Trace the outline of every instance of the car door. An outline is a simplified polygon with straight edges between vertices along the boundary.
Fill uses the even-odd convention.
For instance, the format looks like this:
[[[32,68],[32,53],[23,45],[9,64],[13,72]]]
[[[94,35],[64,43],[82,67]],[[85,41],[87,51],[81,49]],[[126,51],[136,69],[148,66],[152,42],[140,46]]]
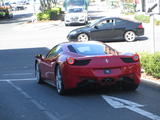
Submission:
[[[126,21],[118,18],[114,18],[116,19],[113,19],[113,29],[112,36],[114,36],[114,39],[119,39],[123,38],[125,31],[126,27],[125,29],[126,23]]]
[[[59,55],[59,53],[63,51],[61,46],[58,45],[56,46],[50,50],[48,54],[47,53],[46,58],[44,58],[42,63],[41,63],[43,66],[43,75],[45,79],[50,81],[54,82],[55,74],[53,73],[55,73],[54,69],[55,71],[54,67],[55,69],[56,60],[58,59]]]
[[[113,32],[113,24],[112,19],[106,19],[104,20],[103,20],[98,23],[94,26],[93,25],[93,30],[92,28],[90,35],[91,33],[91,39],[94,40],[100,41],[104,41],[112,39],[113,35],[112,36]]]

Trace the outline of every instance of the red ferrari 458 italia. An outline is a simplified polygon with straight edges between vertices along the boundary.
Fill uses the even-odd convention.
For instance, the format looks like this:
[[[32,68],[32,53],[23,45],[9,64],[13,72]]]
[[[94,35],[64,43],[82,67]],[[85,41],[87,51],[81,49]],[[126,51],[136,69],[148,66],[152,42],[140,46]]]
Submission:
[[[38,55],[36,57],[35,68],[36,72],[36,76],[38,80],[38,83],[48,83],[56,87],[57,88],[57,92],[62,95],[68,89],[86,86],[92,84],[100,85],[105,87],[114,85],[118,85],[125,90],[135,90],[138,86],[140,82],[140,62],[139,57],[137,54],[127,53],[122,54],[117,51],[104,43],[91,41],[89,42],[74,42],[62,43],[57,45],[50,50],[46,56]]]

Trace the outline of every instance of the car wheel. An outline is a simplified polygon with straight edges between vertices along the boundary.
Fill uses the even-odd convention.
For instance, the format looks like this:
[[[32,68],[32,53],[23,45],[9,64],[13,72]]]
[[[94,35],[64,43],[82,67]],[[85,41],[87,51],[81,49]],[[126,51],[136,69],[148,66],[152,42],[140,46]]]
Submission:
[[[85,24],[88,24],[88,20],[87,21],[86,19]]]
[[[128,91],[134,91],[138,88],[139,84],[124,84],[122,87],[123,90]]]
[[[65,24],[65,26],[69,26],[69,24]]]
[[[119,86],[121,86],[123,90],[129,91],[133,91],[137,89],[139,85],[140,84],[136,84],[134,80],[135,79],[133,79],[126,77],[125,77],[121,83],[121,85]]]
[[[77,40],[78,41],[83,42],[87,42],[89,40],[89,36],[85,33],[82,33],[78,35]]]
[[[60,66],[57,66],[56,71],[56,87],[58,94],[63,95],[64,93],[64,87],[63,83],[62,76],[60,69]]]
[[[130,42],[134,41],[136,37],[135,32],[131,31],[127,31],[124,35],[124,39],[129,42]]]
[[[39,68],[39,64],[37,62],[35,70],[35,75],[37,80],[39,84],[43,84],[44,82],[42,78],[41,77],[40,69]]]

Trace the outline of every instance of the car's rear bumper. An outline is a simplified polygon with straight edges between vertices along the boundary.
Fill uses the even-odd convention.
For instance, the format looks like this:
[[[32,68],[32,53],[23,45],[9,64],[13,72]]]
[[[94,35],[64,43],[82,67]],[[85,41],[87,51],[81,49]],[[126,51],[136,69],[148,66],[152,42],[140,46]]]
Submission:
[[[144,28],[138,28],[136,31],[136,35],[139,36],[143,36],[144,34]]]
[[[113,85],[121,81],[125,81],[126,79],[126,78],[131,80],[134,82],[132,83],[139,84],[140,82],[140,65],[138,64],[133,64],[135,65],[130,65],[117,68],[111,68],[107,69],[103,68],[102,69],[96,68],[91,68],[83,66],[84,67],[80,66],[65,65],[65,67],[63,67],[62,73],[64,84],[65,89],[67,89],[79,87],[85,85],[89,84],[87,83],[92,83],[104,86],[111,85]],[[103,72],[106,70],[112,71],[108,73]]]

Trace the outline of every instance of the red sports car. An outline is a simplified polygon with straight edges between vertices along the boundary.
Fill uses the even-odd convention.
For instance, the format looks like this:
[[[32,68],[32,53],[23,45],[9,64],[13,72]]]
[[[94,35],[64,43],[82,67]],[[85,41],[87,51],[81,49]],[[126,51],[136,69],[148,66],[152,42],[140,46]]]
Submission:
[[[123,89],[128,90],[135,90],[138,86],[140,82],[140,64],[139,57],[137,54],[127,53],[122,54],[117,51],[109,46],[105,44],[100,42],[91,41],[89,42],[73,42],[63,43],[59,44],[52,48],[46,56],[38,55],[36,57],[35,68],[36,72],[36,76],[38,80],[38,83],[43,83],[45,82],[50,84],[56,87],[57,88],[57,92],[62,95],[68,89],[86,86],[86,85],[95,84],[108,87],[106,86],[116,85],[114,84],[120,85]]]

